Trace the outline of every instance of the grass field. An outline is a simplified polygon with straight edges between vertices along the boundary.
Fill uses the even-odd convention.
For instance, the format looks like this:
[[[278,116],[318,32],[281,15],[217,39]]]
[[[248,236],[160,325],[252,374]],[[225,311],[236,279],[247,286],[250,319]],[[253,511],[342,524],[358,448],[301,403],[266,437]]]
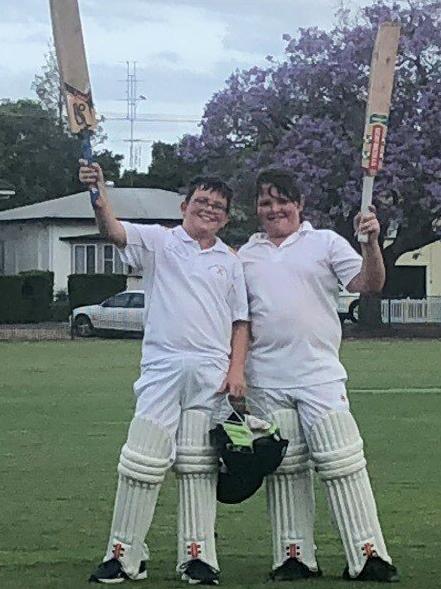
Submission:
[[[0,343],[0,388],[1,404],[0,427],[0,588],[5,589],[79,589],[87,587],[87,576],[100,559],[107,539],[115,488],[117,459],[132,413],[131,383],[137,375],[140,347],[138,340],[92,340],[70,342]],[[385,535],[392,556],[402,572],[402,589],[434,589],[441,586],[441,571],[439,553],[441,513],[441,476],[439,467],[441,403],[441,342],[433,340],[375,341],[345,341],[342,357],[351,377],[349,386],[352,406],[366,441],[367,456]],[[239,506],[220,506],[218,522],[218,546],[224,587],[262,589],[271,564],[270,533],[265,510],[264,496],[262,492]],[[185,586],[175,578],[175,521],[176,499],[174,478],[170,476],[164,486],[149,538],[152,555],[149,580],[135,585],[159,589]],[[340,542],[330,523],[322,491],[318,484],[317,532],[318,558],[325,575],[322,579],[296,582],[297,587],[332,589],[347,587],[348,583],[338,579],[345,564]],[[288,584],[272,584],[275,589]]]

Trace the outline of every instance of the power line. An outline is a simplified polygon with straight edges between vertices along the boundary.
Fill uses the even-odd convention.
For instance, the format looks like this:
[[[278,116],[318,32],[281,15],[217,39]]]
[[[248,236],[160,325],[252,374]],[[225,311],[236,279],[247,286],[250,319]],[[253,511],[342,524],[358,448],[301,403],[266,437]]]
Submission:
[[[201,119],[197,118],[184,118],[186,117],[179,118],[179,115],[142,115],[136,117],[136,122],[156,122],[161,123],[161,122],[184,123],[199,123]],[[103,113],[103,121],[110,120],[127,120],[127,117],[122,116],[118,116],[113,113],[109,114]]]
[[[160,123],[164,122],[181,123],[199,123],[201,118],[186,118],[185,115],[176,115],[172,114],[168,115],[154,114],[149,115],[136,116],[136,122],[156,122]],[[0,116],[18,118],[30,118],[42,120],[50,118],[49,112],[45,110],[46,114],[24,113],[5,112],[1,110],[1,104],[0,107]],[[100,122],[122,120],[128,120],[127,116],[122,116],[115,113],[105,113],[101,115]]]

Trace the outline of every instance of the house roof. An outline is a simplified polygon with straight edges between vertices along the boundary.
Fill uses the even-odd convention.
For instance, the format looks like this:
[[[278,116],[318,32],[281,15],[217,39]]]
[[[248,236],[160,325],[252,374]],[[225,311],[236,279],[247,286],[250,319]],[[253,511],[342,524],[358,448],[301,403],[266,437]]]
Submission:
[[[108,187],[108,192],[114,213],[119,219],[142,220],[146,219],[165,220],[178,220],[182,218],[180,207],[183,197],[178,193],[160,189],[148,188],[120,188]],[[85,191],[72,195],[0,212],[0,222],[9,221],[48,219],[94,219],[94,214],[90,204],[89,193]]]

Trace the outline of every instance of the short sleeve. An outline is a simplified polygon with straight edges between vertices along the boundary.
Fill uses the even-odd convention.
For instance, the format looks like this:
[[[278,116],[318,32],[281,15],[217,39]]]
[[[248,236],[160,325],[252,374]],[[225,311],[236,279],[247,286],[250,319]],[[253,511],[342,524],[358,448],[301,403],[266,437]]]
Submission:
[[[232,322],[239,321],[248,321],[249,319],[248,304],[247,293],[244,274],[242,264],[238,258],[236,258],[233,270],[233,281],[229,296],[229,300],[232,316]]]
[[[165,228],[159,225],[145,225],[126,222],[121,222],[126,232],[127,244],[125,248],[118,248],[119,254],[122,262],[128,264],[136,270],[141,271],[144,266],[145,252],[155,252],[162,241],[165,233]]]
[[[349,243],[348,241],[338,234],[334,233],[330,249],[330,262],[332,269],[341,283],[346,287],[350,283],[352,279],[360,273],[362,265],[362,258]]]

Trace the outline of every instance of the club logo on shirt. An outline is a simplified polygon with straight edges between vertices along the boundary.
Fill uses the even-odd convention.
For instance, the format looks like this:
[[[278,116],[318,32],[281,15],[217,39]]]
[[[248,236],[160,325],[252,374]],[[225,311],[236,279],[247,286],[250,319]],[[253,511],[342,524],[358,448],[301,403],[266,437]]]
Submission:
[[[227,271],[226,269],[223,265],[217,264],[209,267],[210,272],[211,272],[216,275],[219,279],[225,279],[227,276]]]

